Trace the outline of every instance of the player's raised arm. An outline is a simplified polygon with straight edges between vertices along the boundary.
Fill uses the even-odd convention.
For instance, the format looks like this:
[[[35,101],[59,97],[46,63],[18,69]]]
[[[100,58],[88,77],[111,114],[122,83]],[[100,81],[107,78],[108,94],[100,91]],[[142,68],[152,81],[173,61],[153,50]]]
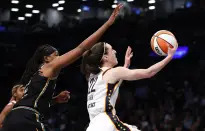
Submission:
[[[136,80],[140,79],[149,78],[155,75],[156,74],[169,63],[172,59],[175,52],[177,48],[177,47],[170,49],[169,47],[168,56],[161,61],[153,65],[146,69],[133,69],[131,70],[124,67],[119,67],[113,68],[111,74],[115,76],[112,77],[116,79],[114,80],[117,81],[121,79],[124,80]]]
[[[64,67],[72,63],[78,59],[80,57],[81,57],[84,52],[92,47],[101,37],[105,32],[114,22],[119,13],[119,12],[123,5],[121,4],[119,4],[115,9],[110,17],[99,29],[86,39],[78,46],[72,50],[64,54],[53,61],[52,61],[51,65],[56,69],[59,69]]]

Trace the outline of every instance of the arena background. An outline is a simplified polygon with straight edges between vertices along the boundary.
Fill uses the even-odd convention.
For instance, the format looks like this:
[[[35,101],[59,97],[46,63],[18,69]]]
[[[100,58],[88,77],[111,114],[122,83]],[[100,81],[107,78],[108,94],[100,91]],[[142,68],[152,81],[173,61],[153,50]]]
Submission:
[[[180,128],[184,131],[204,131],[205,99],[205,8],[205,4],[204,0],[129,0],[100,0],[68,0],[56,7],[53,7],[53,3],[58,3],[58,0],[19,0],[19,4],[14,4],[9,0],[0,0],[0,54],[1,58],[0,63],[0,111],[7,104],[10,99],[12,86],[19,81],[24,70],[27,62],[39,45],[46,44],[50,44],[57,48],[61,54],[74,48],[102,25],[109,17],[115,3],[123,3],[124,7],[115,23],[105,34],[100,41],[104,41],[110,43],[117,52],[117,56],[119,61],[119,65],[123,65],[125,53],[128,45],[133,49],[134,54],[130,68],[146,68],[162,59],[153,53],[150,46],[150,39],[155,32],[163,29],[171,31],[176,37],[178,41],[180,50],[179,49],[174,60],[153,78],[131,82],[123,82],[120,92],[116,107],[119,116],[122,121],[138,126],[143,131],[149,131],[158,129],[160,131],[174,131]],[[56,93],[68,89],[71,93],[71,100],[66,104],[61,104],[52,107],[48,114],[48,123],[51,127],[50,131],[84,131],[89,121],[86,105],[87,83],[84,77],[80,72],[80,68],[81,59],[64,69],[59,77],[57,84]],[[41,11],[37,14],[33,13],[31,17],[19,18],[27,13],[31,13],[33,9]],[[27,3],[33,5],[32,9],[24,7]],[[11,8],[19,8],[18,12]]]

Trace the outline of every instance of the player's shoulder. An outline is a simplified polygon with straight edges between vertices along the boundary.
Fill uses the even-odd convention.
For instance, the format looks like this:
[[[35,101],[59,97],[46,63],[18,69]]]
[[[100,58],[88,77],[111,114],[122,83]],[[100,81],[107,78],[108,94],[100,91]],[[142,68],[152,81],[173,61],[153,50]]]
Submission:
[[[103,76],[107,75],[113,77],[111,76],[115,76],[115,75],[119,73],[117,72],[121,72],[125,67],[119,66],[117,67],[111,68],[103,72]]]
[[[112,71],[114,73],[116,73],[123,70],[128,69],[122,66],[119,66],[117,67],[112,68],[111,72]]]

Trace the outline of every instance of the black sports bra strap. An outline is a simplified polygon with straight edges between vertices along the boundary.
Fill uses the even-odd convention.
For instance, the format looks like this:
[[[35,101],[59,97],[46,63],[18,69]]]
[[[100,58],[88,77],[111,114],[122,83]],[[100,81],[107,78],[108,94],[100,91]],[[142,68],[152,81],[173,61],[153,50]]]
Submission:
[[[102,74],[102,76],[109,70],[113,68],[109,68],[105,70]]]

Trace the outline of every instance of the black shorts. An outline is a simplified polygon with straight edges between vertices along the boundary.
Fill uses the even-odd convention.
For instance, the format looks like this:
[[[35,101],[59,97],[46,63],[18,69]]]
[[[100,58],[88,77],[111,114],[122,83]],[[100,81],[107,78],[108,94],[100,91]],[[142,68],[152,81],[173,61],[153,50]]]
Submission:
[[[7,116],[3,123],[3,126],[1,130],[0,131],[45,131],[45,129],[44,125],[40,122],[39,114],[30,110],[24,109],[23,108],[21,109],[12,110]]]

